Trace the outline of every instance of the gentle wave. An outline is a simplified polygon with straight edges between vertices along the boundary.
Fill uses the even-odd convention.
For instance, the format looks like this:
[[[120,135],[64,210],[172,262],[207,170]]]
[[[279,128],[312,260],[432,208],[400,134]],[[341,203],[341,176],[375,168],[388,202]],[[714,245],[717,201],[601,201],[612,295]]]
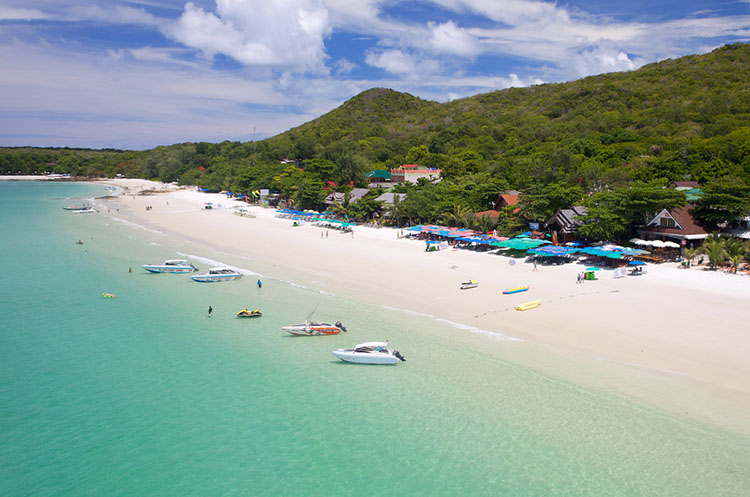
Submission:
[[[296,288],[314,291],[322,295],[336,297],[337,295],[333,293],[322,290],[316,290],[311,288],[291,281],[285,280],[277,280],[280,282]]]
[[[175,252],[180,256],[195,260],[214,267],[221,267],[226,266],[235,267],[230,265],[223,262],[204,257],[199,256],[180,252]],[[246,276],[262,276],[261,274],[248,269],[236,267],[235,268],[237,271]]]
[[[414,316],[425,317],[448,324],[454,327],[454,328],[472,333],[484,335],[494,340],[503,341],[523,341],[522,339],[486,330],[473,326],[460,323],[437,317],[433,315],[425,313],[386,306],[381,306],[387,309],[406,313]]]

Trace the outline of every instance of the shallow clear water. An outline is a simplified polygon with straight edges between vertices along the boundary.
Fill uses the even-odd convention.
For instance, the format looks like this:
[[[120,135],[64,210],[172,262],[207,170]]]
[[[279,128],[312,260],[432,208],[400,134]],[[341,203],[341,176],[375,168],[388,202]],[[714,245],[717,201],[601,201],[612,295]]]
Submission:
[[[383,495],[476,496],[750,496],[750,440],[545,376],[481,351],[482,336],[466,340],[466,332],[432,319],[378,307],[277,280],[269,270],[243,266],[243,261],[99,214],[73,214],[60,208],[106,192],[98,185],[62,183],[0,182],[0,247],[4,263],[0,297],[0,495],[126,495],[379,496]],[[177,257],[182,254],[233,264],[262,273],[263,289],[256,288],[257,275],[222,284],[197,284],[184,275],[148,274],[139,265]],[[408,358],[393,368],[344,364],[329,354],[331,349],[386,338]],[[291,337],[279,326],[300,321],[313,310],[318,320],[342,320],[350,332],[334,337]],[[237,319],[234,312],[246,307],[264,310],[262,319]],[[517,342],[492,343],[512,350]],[[200,270],[211,264],[193,257]],[[117,294],[115,299],[102,298],[103,291]]]

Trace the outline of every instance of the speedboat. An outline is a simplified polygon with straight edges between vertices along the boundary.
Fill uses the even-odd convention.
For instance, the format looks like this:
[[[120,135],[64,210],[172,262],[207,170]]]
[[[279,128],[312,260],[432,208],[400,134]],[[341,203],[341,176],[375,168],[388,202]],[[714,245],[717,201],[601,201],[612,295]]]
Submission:
[[[140,266],[144,269],[153,273],[187,273],[197,271],[195,267],[186,260],[182,259],[165,260],[163,264],[147,264]]]
[[[334,325],[327,323],[315,322],[307,320],[303,323],[283,326],[282,329],[294,335],[311,336],[330,335],[334,335],[347,331],[340,321],[335,323]]]
[[[465,290],[463,289],[468,289],[475,288],[478,286],[478,282],[474,280],[468,280],[470,281],[462,282],[461,285],[460,289]]]
[[[190,278],[197,282],[220,282],[234,280],[241,278],[242,274],[234,269],[227,267],[215,267],[217,268],[212,268],[206,273],[190,276]]]
[[[388,341],[384,342],[366,342],[361,344],[357,344],[354,348],[347,348],[332,350],[332,354],[343,361],[347,362],[365,364],[395,364],[401,361],[405,361],[405,358],[396,350],[391,350],[387,349]]]
[[[77,209],[72,211],[74,214],[89,213],[94,213],[98,212],[98,211],[90,207],[86,207],[88,208]]]
[[[253,310],[243,309],[237,313],[237,317],[258,317],[262,316],[262,312],[257,309]]]
[[[80,211],[84,210],[91,209],[91,206],[87,205],[79,206],[74,206],[64,206],[63,208],[64,210],[75,211]]]

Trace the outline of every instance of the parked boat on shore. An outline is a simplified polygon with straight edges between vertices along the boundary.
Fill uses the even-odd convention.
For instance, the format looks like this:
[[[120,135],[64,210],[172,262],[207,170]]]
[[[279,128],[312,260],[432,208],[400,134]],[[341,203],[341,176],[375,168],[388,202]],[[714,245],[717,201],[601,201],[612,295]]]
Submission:
[[[463,290],[468,289],[475,288],[478,286],[478,282],[474,280],[469,280],[461,283],[460,289]]]
[[[144,270],[154,273],[188,273],[198,271],[195,267],[186,260],[182,259],[165,260],[162,264],[145,264],[141,266]]]
[[[235,280],[242,277],[241,273],[229,267],[215,267],[217,268],[212,268],[206,273],[190,276],[190,278],[197,282],[219,282]]]

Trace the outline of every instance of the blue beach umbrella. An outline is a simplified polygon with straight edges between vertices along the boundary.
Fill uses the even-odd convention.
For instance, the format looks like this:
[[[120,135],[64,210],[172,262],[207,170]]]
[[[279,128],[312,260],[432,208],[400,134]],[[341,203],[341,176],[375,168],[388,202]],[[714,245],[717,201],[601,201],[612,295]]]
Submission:
[[[633,266],[639,266],[646,265],[646,263],[642,261],[635,260],[630,262],[629,261],[628,265]]]

